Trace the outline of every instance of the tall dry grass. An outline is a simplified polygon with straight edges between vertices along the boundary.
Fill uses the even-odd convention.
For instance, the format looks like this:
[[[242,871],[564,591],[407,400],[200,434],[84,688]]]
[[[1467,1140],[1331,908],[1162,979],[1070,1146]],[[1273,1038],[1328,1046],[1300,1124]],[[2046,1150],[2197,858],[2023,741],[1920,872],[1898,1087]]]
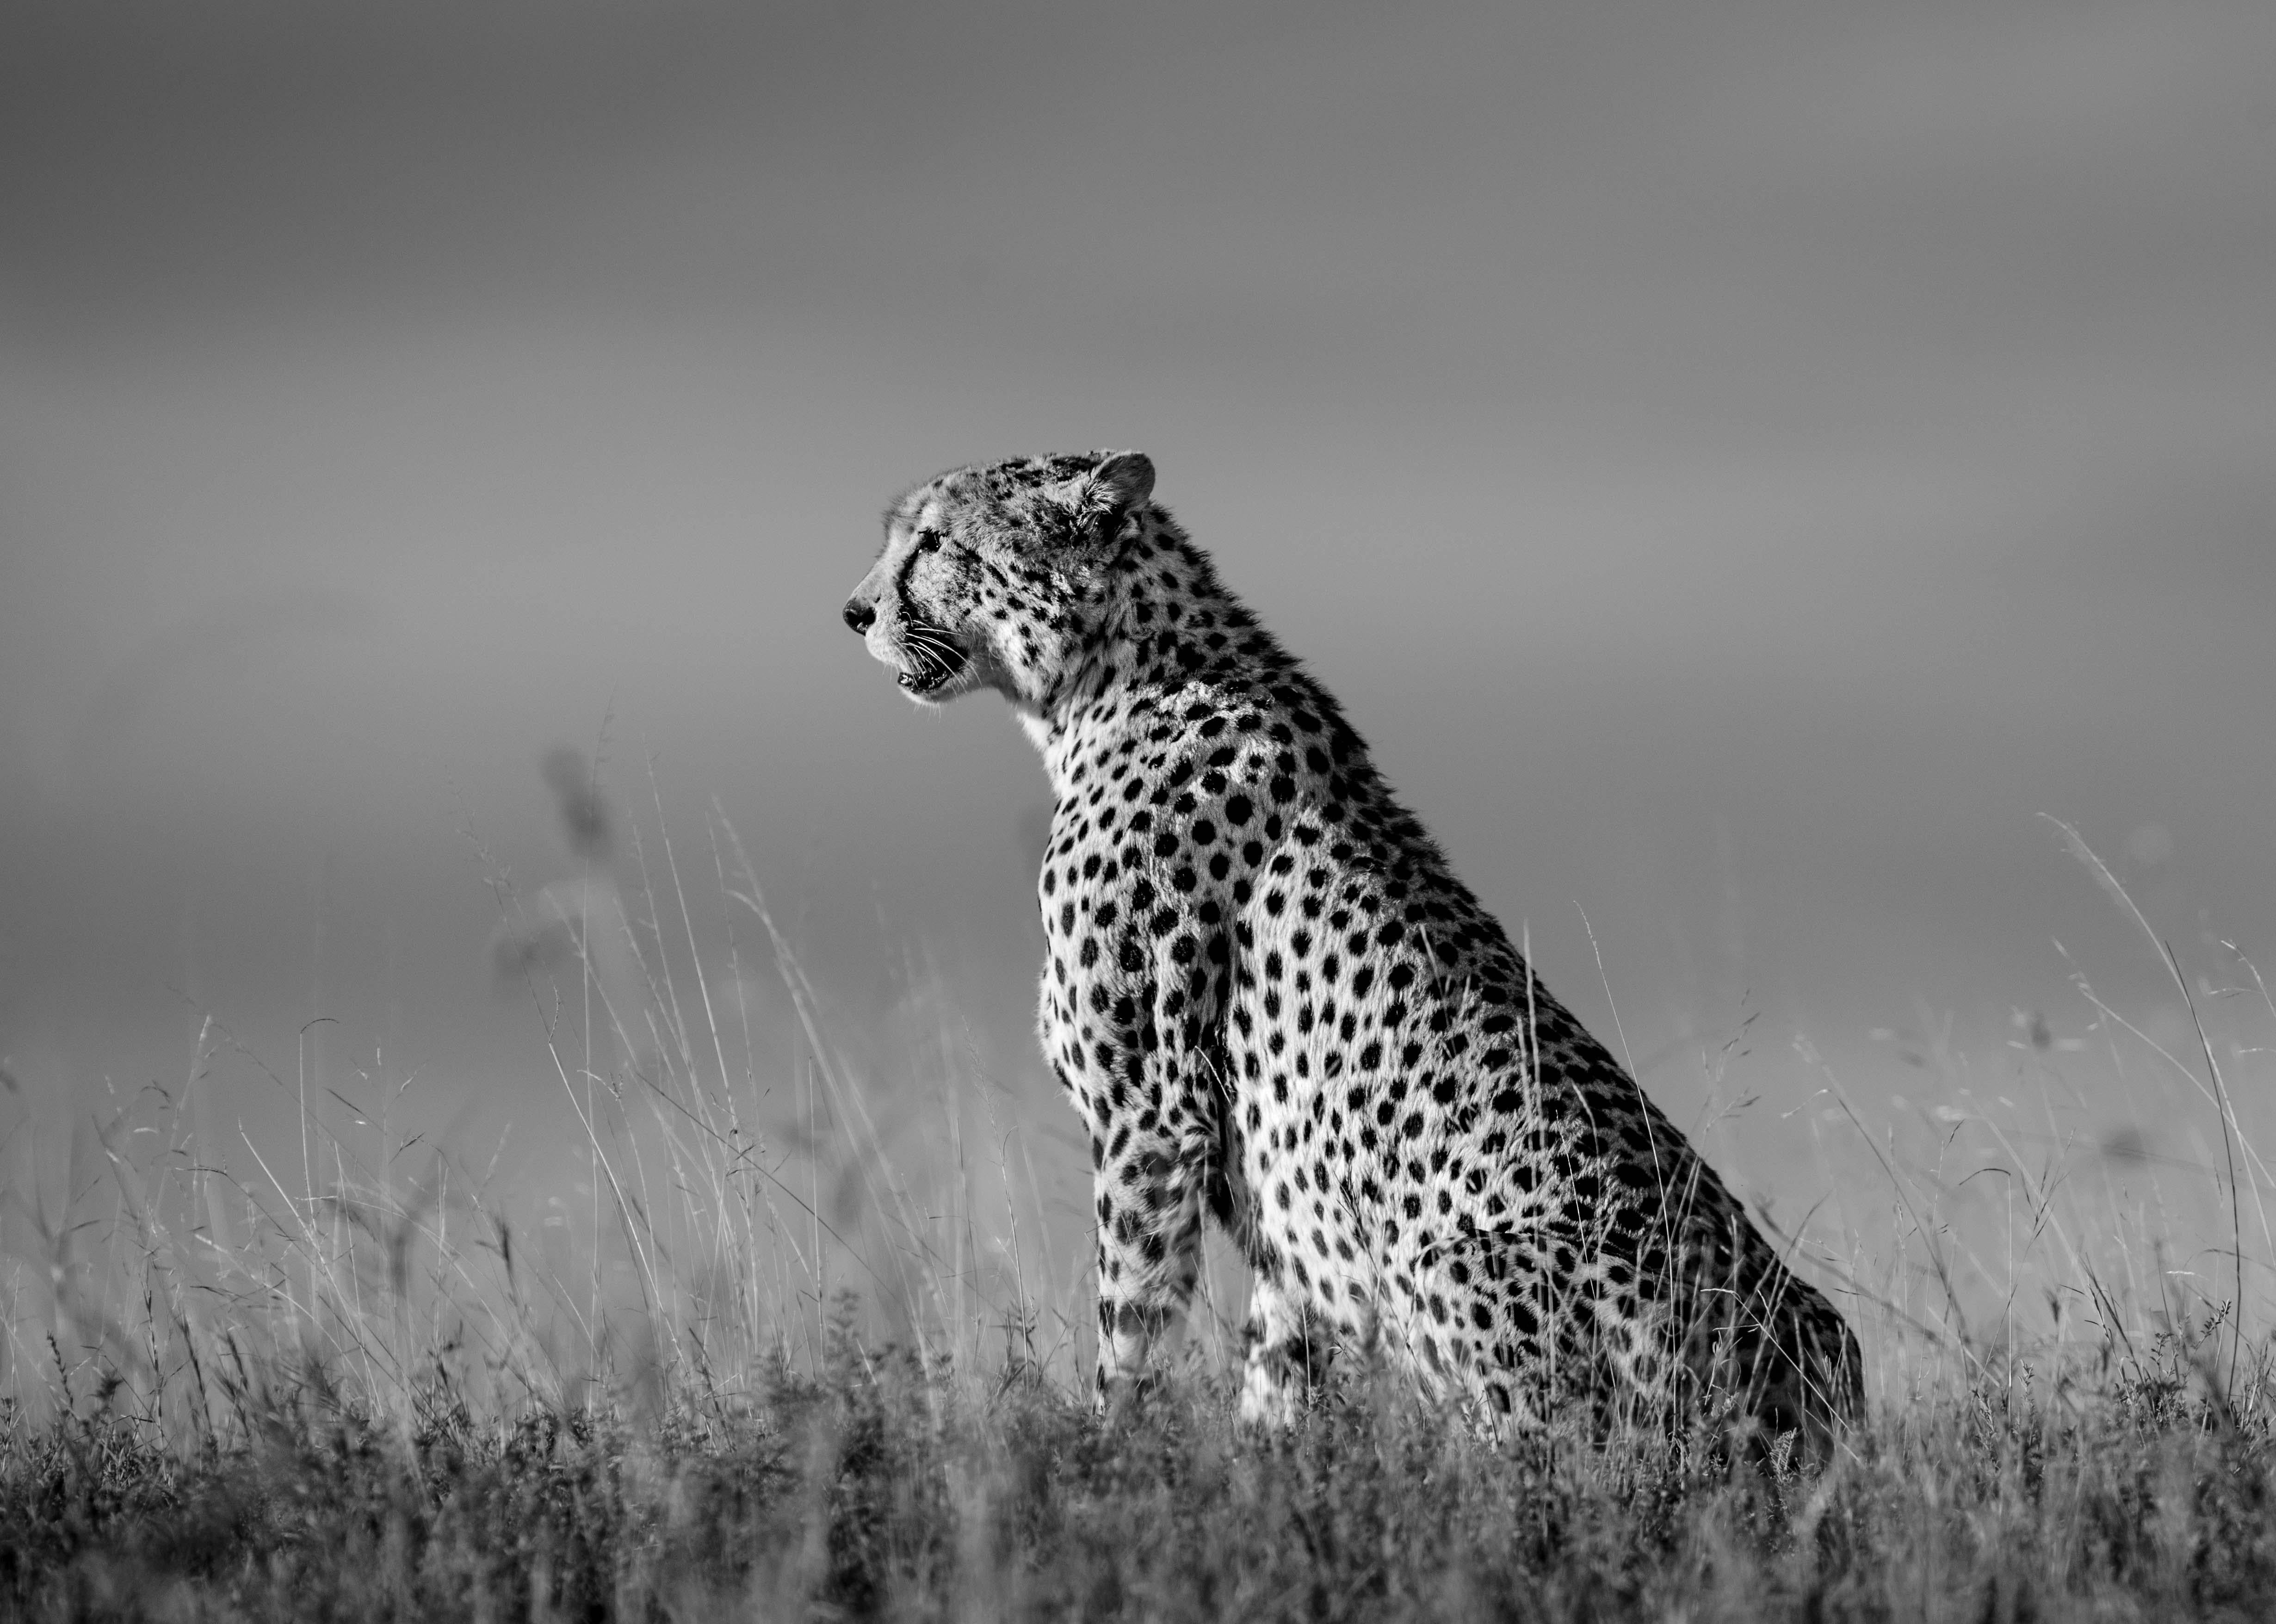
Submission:
[[[182,1077],[73,1124],[75,1185],[61,1201],[28,1182],[12,1190],[0,1392],[33,1416],[102,1400],[133,1407],[173,1435],[220,1435],[240,1400],[303,1370],[401,1416],[445,1390],[479,1408],[727,1400],[762,1362],[816,1368],[841,1294],[862,1304],[864,1334],[908,1346],[929,1371],[1020,1367],[1074,1385],[1089,1358],[1089,1237],[1069,1226],[1081,1177],[1017,1094],[984,1074],[937,977],[917,975],[885,1054],[838,1031],[730,823],[714,807],[693,853],[673,839],[652,785],[649,822],[626,820],[572,751],[548,759],[577,874],[524,896],[497,870],[499,971],[533,1006],[559,1104],[581,1138],[575,1195],[514,1207],[445,1147],[417,1145],[395,1117],[404,1079],[312,1081],[304,1052],[283,1068],[244,1053],[216,1016],[206,1016]],[[1918,1096],[1863,1102],[1840,1068],[1796,1044],[1822,1086],[1807,1107],[1816,1165],[1765,1211],[1857,1323],[1880,1396],[2128,1347],[2217,1313],[2225,1324],[2221,1379],[2237,1382],[2251,1336],[2276,1321],[2269,1169],[2232,1096],[2262,1094],[2276,1000],[2254,964],[2229,948],[2214,980],[2195,981],[2075,831],[2059,831],[2171,975],[2190,1049],[2107,1003],[2080,974],[2078,1036],[2060,1039],[2034,1014],[1991,1061],[1960,1055],[1934,1029],[1908,1036]],[[207,1079],[224,1058],[256,1064],[293,1103],[299,1124],[290,1155],[214,1121]],[[1196,1369],[1223,1374],[1242,1304],[1240,1271],[1216,1250],[1187,1352]],[[2109,1126],[2108,1099],[2123,1097],[2157,1137]]]
[[[2083,975],[2074,1037],[2030,1015],[1992,1062],[1915,1033],[1921,1104],[1868,1104],[1822,1059],[1807,1183],[1833,1194],[1785,1228],[1807,1271],[1836,1291],[1867,1347],[1872,1415],[1824,1482],[1741,1483],[1679,1440],[1606,1453],[1574,1439],[1498,1455],[1363,1377],[1296,1440],[1240,1440],[1227,1419],[1241,1277],[1219,1248],[1166,1400],[1117,1441],[1087,1418],[1091,1242],[1051,1195],[1055,1150],[981,1067],[930,977],[885,1052],[836,1028],[730,824],[715,806],[693,848],[673,839],[652,785],[647,821],[623,819],[578,760],[548,763],[579,871],[527,896],[499,877],[498,963],[535,1011],[560,1102],[581,1133],[578,1199],[515,1207],[446,1149],[414,1145],[396,1116],[402,1079],[314,1086],[306,1066],[270,1070],[297,1110],[297,1154],[282,1157],[212,1119],[206,1080],[234,1041],[208,1017],[181,1079],[79,1123],[67,1195],[11,1189],[16,1244],[0,1279],[0,1484],[113,1481],[118,1503],[180,1508],[190,1484],[269,1507],[261,1474],[306,1475],[329,1439],[396,1461],[391,1484],[429,1484],[387,1514],[443,1538],[438,1448],[498,1507],[578,1462],[602,1532],[564,1522],[559,1537],[633,1541],[591,1584],[670,1586],[654,1539],[745,1538],[756,1555],[702,1580],[782,1597],[922,1596],[926,1610],[1075,1606],[1145,1613],[1133,1583],[1198,1617],[1236,1599],[1271,1611],[1225,1529],[1266,1527],[1273,1584],[1347,1570],[1348,1595],[1446,1611],[1557,1577],[1576,1608],[1718,1593],[1739,1617],[1870,1570],[1859,1597],[1980,1597],[1984,1587],[2125,1583],[2127,1595],[2201,1596],[2208,1542],[2260,1502],[2276,1303],[2267,1165],[2234,1104],[2262,1090],[2276,1004],[2256,967],[2231,947],[2195,978],[2075,831],[2060,831],[2170,975],[2188,1025],[2158,1028],[2105,1002]],[[2113,1133],[2089,1100],[2120,1089],[2161,1136]],[[508,1590],[531,1617],[550,1595],[524,1566]],[[1188,1573],[1147,1540],[1182,1540],[1204,1554]],[[1350,1539],[1407,1541],[1369,1567]],[[87,1547],[64,1540],[52,1571],[72,1572]]]

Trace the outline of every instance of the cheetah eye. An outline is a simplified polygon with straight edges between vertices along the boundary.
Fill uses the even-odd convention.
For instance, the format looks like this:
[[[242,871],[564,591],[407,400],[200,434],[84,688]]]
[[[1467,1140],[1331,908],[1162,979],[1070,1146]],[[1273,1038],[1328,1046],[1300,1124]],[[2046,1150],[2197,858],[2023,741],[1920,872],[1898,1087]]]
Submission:
[[[943,538],[937,530],[925,530],[919,533],[914,550],[919,553],[927,553],[937,551],[941,546]]]

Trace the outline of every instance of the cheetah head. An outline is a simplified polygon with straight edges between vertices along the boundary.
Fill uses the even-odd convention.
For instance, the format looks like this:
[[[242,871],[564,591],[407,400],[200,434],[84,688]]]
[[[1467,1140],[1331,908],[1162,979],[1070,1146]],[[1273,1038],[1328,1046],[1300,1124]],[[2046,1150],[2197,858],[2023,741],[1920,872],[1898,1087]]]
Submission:
[[[1102,452],[1016,459],[950,471],[912,489],[886,512],[884,547],[845,606],[842,617],[914,702],[931,706],[982,687],[994,687],[1024,712],[1044,715],[1065,688],[1098,632],[1110,591],[1112,559],[1128,520],[1149,500],[1155,470],[1144,453]]]

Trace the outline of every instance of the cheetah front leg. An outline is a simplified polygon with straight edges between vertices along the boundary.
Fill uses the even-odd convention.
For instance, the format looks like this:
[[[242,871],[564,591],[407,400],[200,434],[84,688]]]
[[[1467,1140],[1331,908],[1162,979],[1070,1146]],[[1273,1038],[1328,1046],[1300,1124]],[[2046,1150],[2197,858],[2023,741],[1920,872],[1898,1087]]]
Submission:
[[[1324,1377],[1329,1351],[1316,1317],[1305,1299],[1260,1271],[1255,1277],[1243,1334],[1246,1359],[1239,1415],[1244,1423],[1272,1428],[1292,1426]]]
[[[1149,922],[1152,950],[1127,936],[1115,960],[1119,969],[1142,981],[1143,995],[1105,999],[1116,1041],[1092,1053],[1100,1071],[1119,1081],[1107,1091],[1107,1138],[1095,1180],[1098,1234],[1098,1400],[1103,1405],[1142,1382],[1150,1350],[1180,1319],[1200,1276],[1203,1216],[1211,1178],[1224,1167],[1220,1103],[1221,1044],[1216,1041],[1211,965],[1221,960],[1188,922],[1157,914]]]
[[[1174,1137],[1157,1129],[1142,1135],[1127,1127],[1115,1134],[1122,1153],[1109,1156],[1096,1173],[1098,1332],[1096,1401],[1104,1408],[1137,1389],[1145,1378],[1148,1359],[1156,1343],[1174,1328],[1192,1295],[1199,1274],[1204,1168],[1183,1152]]]

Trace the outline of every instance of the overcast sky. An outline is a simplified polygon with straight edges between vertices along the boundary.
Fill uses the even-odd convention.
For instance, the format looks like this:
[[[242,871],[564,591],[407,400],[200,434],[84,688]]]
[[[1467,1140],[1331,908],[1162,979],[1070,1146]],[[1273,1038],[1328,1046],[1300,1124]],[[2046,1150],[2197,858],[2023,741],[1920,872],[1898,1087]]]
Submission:
[[[1755,1013],[1751,1085],[1793,1093],[1793,1035],[1867,1067],[1875,1031],[1954,1026],[1995,1051],[2017,1006],[2083,1023],[2056,937],[2107,988],[2156,999],[2159,968],[2038,814],[2075,822],[2209,971],[2208,931],[2276,960],[2276,11],[2264,4],[965,6],[485,4],[96,5],[16,4],[0,55],[0,1056],[36,1104],[179,1071],[205,1009],[280,1068],[315,1013],[330,1066],[421,1066],[444,1117],[542,1118],[553,1084],[526,1007],[492,998],[480,846],[531,886],[568,872],[537,762],[551,745],[605,746],[607,781],[695,840],[713,797],[741,831],[831,998],[858,1025],[932,954],[987,1052],[1027,1089],[1035,929],[1026,823],[1048,795],[1033,755],[992,698],[920,715],[837,622],[893,492],[947,464],[1040,450],[1136,445],[1225,577],[1340,695],[1386,769],[1569,1001],[1602,1022],[1608,983],[1639,1061],[1720,1043]],[[1651,1062],[1653,1089],[1691,1120],[1699,1069]]]

